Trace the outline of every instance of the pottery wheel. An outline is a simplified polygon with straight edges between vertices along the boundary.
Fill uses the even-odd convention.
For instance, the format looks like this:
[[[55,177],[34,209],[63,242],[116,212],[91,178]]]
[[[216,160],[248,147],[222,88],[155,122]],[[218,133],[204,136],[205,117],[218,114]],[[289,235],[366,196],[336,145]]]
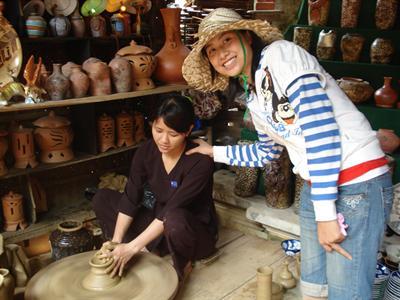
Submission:
[[[102,291],[87,290],[82,285],[82,281],[90,271],[89,261],[97,251],[91,251],[68,257],[53,263],[43,269],[33,276],[26,287],[25,294],[25,300],[59,300],[63,299],[74,300],[88,299],[105,300],[127,300],[172,299],[175,295],[178,285],[178,280],[176,272],[170,264],[161,258],[151,253],[141,253],[134,257],[129,269],[125,270],[124,275],[118,284],[106,290]]]

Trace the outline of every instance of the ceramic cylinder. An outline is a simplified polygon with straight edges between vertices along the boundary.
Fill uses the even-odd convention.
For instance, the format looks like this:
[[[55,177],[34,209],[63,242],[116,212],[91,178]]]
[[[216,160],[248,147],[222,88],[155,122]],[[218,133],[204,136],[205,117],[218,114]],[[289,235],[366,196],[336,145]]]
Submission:
[[[380,38],[376,38],[371,45],[370,50],[370,55],[371,63],[376,64],[389,64],[392,60],[392,58],[395,52],[395,49],[393,43],[390,39]]]
[[[300,27],[298,26],[294,28],[293,38],[293,42],[298,45],[300,46],[307,51],[310,51],[311,40],[312,36],[312,28],[310,27]]]
[[[377,0],[375,12],[375,23],[377,28],[383,30],[387,30],[392,28],[395,24],[398,7],[398,0]]]
[[[370,86],[369,82],[359,78],[349,77],[343,77],[339,79],[338,78],[337,82],[339,86],[345,93],[350,99],[352,102],[357,103],[361,103],[368,100],[373,94],[374,93],[374,89]]]
[[[348,34],[343,35],[341,39],[340,46],[342,54],[343,61],[346,62],[358,62],[360,58],[361,53],[364,43],[365,39],[362,35],[358,34],[352,34],[346,33]]]
[[[29,38],[35,38],[42,37],[46,34],[47,24],[43,17],[35,13],[31,13],[31,15],[27,18],[25,23],[26,27],[27,34]]]
[[[244,167],[237,167],[235,172],[234,189],[234,193],[239,196],[244,197],[249,197],[255,194],[257,190],[258,176],[258,168]],[[240,145],[250,144],[250,141],[240,140],[242,141],[238,141],[239,146]]]
[[[361,0],[344,0],[342,1],[341,14],[341,27],[346,28],[353,28],[357,27],[360,9],[361,4]]]
[[[28,225],[25,219],[23,204],[23,199],[22,195],[11,191],[2,197],[2,204],[4,219],[4,231],[16,231],[18,228],[23,229],[27,227]]]
[[[3,300],[13,300],[14,298],[15,281],[9,270],[4,268],[0,268],[0,299]]]
[[[318,26],[324,26],[327,24],[329,13],[330,4],[330,0],[308,0],[308,23],[309,25]]]
[[[272,300],[272,279],[273,269],[268,266],[264,266],[266,267],[261,267],[257,269],[257,280],[256,299],[259,300]]]
[[[113,118],[104,113],[104,114],[97,119],[97,134],[99,151],[104,152],[110,149],[116,148],[115,141],[115,123]]]

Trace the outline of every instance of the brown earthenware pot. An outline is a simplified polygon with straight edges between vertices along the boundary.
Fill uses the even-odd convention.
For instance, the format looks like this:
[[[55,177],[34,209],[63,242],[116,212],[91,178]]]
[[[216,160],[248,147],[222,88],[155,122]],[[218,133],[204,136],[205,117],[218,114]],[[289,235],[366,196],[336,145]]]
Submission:
[[[329,13],[330,4],[330,0],[308,0],[308,24],[311,25],[320,26],[324,26],[327,24]]]
[[[132,69],[131,64],[128,59],[117,54],[109,63],[110,72],[113,85],[115,92],[119,93],[126,92],[130,92],[132,89],[132,80],[133,78],[132,73]]]
[[[91,57],[84,61],[82,65],[83,70],[87,73],[90,80],[90,95],[95,96],[107,95],[111,94],[112,89],[111,88],[111,82],[110,69],[106,63],[101,61],[100,59]]]
[[[76,67],[72,67],[72,71],[70,76],[69,77],[71,88],[72,97],[77,98],[85,97],[86,96],[89,89],[90,83],[89,77],[87,75],[81,68],[81,66],[74,66]]]
[[[389,64],[392,60],[392,58],[395,52],[395,49],[393,43],[390,39],[378,38],[376,38],[371,45],[370,50],[370,55],[371,63],[375,64]]]
[[[341,27],[348,28],[353,28],[357,27],[359,14],[362,0],[344,0],[342,1],[341,14]]]
[[[374,89],[370,86],[369,82],[363,80],[363,79],[351,77],[343,77],[337,80],[339,86],[345,93],[348,96],[352,102],[356,103],[360,103],[365,101],[369,99],[372,95],[374,93]]]
[[[391,81],[392,81],[392,77],[384,77],[384,84],[380,89],[376,90],[374,95],[376,106],[381,107],[390,108],[395,106],[398,98],[398,94],[396,90],[392,88]]]
[[[390,29],[394,26],[396,19],[397,12],[398,6],[398,0],[377,0],[375,12],[375,23],[377,28],[382,30],[386,30]]]
[[[363,47],[365,39],[362,35],[353,33],[348,33],[342,36],[340,46],[342,54],[343,61],[348,62],[358,62],[360,58],[361,51]]]

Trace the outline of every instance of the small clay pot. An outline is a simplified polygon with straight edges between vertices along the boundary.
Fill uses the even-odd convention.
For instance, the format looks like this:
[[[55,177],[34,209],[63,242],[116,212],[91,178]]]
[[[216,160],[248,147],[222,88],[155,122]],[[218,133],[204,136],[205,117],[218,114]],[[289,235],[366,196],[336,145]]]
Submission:
[[[124,111],[121,111],[116,117],[116,121],[117,141],[117,146],[119,147],[126,146],[130,146],[134,144],[135,143],[134,138],[134,123],[132,115]]]
[[[395,52],[395,49],[392,41],[389,39],[380,38],[376,38],[371,45],[370,50],[370,55],[371,63],[376,64],[389,64],[392,60],[392,58]]]
[[[357,103],[361,103],[367,100],[371,97],[374,92],[374,89],[370,86],[369,82],[363,80],[363,79],[351,77],[343,77],[337,80],[339,86],[345,93],[350,99],[352,102]]]
[[[69,77],[70,82],[71,86],[71,92],[73,97],[75,98],[79,98],[84,97],[86,96],[89,89],[90,83],[89,77],[88,77],[86,73],[82,71],[81,66],[74,66],[76,67],[72,67],[72,71],[70,76]]]
[[[317,44],[317,50],[316,52],[318,59],[323,60],[328,60],[333,59],[334,55],[336,51],[335,45],[336,41],[336,32],[333,30],[322,30],[319,34],[319,36]]]
[[[312,34],[312,28],[310,27],[300,27],[298,26],[294,28],[293,38],[293,42],[298,45],[300,46],[307,51],[311,50],[310,49]]]
[[[107,64],[96,58],[91,57],[84,61],[82,65],[83,70],[87,73],[90,80],[90,95],[95,96],[107,95],[111,94],[112,89],[111,88],[111,82],[110,69]]]
[[[112,279],[106,270],[113,264],[114,260],[111,258],[106,259],[102,258],[99,258],[99,252],[98,252],[90,259],[89,264],[91,268],[90,271],[82,281],[82,285],[85,289],[97,291],[106,290],[115,286],[120,282],[120,276],[114,276]]]
[[[257,190],[258,176],[258,168],[244,167],[236,167],[236,174],[234,182],[234,193],[239,196],[244,197],[249,197],[255,194]],[[250,144],[252,142],[244,140],[241,140],[237,142],[240,145]]]
[[[104,114],[97,119],[97,130],[98,144],[99,150],[100,152],[104,152],[110,149],[116,148],[115,141],[115,123],[113,118],[104,113]]]
[[[21,125],[11,131],[11,147],[13,155],[15,160],[14,167],[22,169],[26,168],[29,166],[32,168],[37,167],[38,163],[35,156],[34,143],[33,129],[29,128],[25,128]]]
[[[110,72],[113,85],[115,92],[119,93],[126,92],[130,92],[132,89],[132,82],[133,78],[132,73],[132,68],[131,64],[128,59],[124,58],[117,54],[109,63]]]
[[[68,94],[70,89],[70,82],[68,78],[62,73],[61,68],[61,64],[53,64],[53,72],[48,78],[46,82],[45,88],[51,100],[62,100],[68,98]]]
[[[398,98],[398,94],[396,90],[392,88],[391,81],[392,81],[392,77],[384,77],[384,84],[382,87],[375,91],[374,95],[376,106],[381,107],[387,108],[391,108],[395,106]]]
[[[3,176],[7,174],[8,172],[8,170],[6,164],[4,160],[4,157],[8,149],[8,141],[6,137],[8,134],[8,132],[0,129],[0,176]]]
[[[51,32],[54,37],[64,37],[68,36],[71,29],[71,24],[69,20],[66,16],[61,15],[57,15],[51,19],[49,23]]]
[[[23,199],[22,195],[11,191],[2,197],[2,204],[4,219],[4,231],[15,231],[19,228],[24,230],[28,225],[25,219],[23,204]]]
[[[342,54],[343,61],[348,62],[358,62],[360,58],[361,51],[363,47],[365,39],[362,35],[358,34],[352,34],[348,33],[342,36],[340,46]]]
[[[400,145],[400,138],[395,134],[394,130],[388,129],[379,129],[377,132],[377,137],[379,141],[382,150],[386,153],[392,153],[397,150],[397,149]]]

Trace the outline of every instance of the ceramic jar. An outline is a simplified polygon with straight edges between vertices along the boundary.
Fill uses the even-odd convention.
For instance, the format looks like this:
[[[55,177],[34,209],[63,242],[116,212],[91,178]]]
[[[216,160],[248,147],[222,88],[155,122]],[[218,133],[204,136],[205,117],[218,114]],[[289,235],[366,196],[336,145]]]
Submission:
[[[112,32],[114,35],[119,37],[124,35],[124,29],[125,23],[124,25],[124,20],[123,16],[119,13],[116,13],[112,15],[110,19]]]
[[[0,268],[0,299],[5,300],[13,300],[14,298],[15,281],[9,270],[4,268]]]
[[[80,15],[79,10],[80,9],[76,9],[72,14],[70,17],[70,21],[72,29],[73,35],[80,38],[85,36],[86,30],[86,25],[84,20],[82,16]]]
[[[249,197],[255,194],[257,190],[258,177],[258,173],[259,169],[252,167],[237,167],[235,172],[234,189],[234,193],[239,196],[244,197]],[[241,140],[237,142],[240,145],[250,144],[252,141]]]
[[[374,92],[374,89],[370,86],[369,82],[363,80],[363,79],[351,77],[343,77],[339,79],[338,78],[337,82],[339,86],[345,93],[350,99],[351,101],[355,103],[359,103],[363,102],[367,100],[371,97]]]
[[[328,60],[333,59],[336,50],[335,46],[336,40],[336,32],[333,30],[322,30],[319,34],[319,39],[318,37],[316,56],[317,54],[318,59],[323,60]]]
[[[370,55],[371,63],[382,64],[388,64],[390,63],[395,52],[395,49],[393,43],[390,39],[378,38],[376,38],[371,45],[370,50]]]
[[[107,64],[96,58],[91,57],[84,61],[82,66],[83,70],[87,73],[90,80],[90,95],[94,96],[98,96],[107,95],[111,94],[112,89],[111,88],[111,83],[110,70]]]
[[[396,19],[397,12],[398,6],[398,0],[377,0],[375,12],[375,23],[377,28],[382,30],[386,30],[390,29],[394,26]]]
[[[342,54],[342,57],[344,62],[358,62],[360,58],[361,53],[364,43],[365,39],[362,35],[353,33],[348,33],[344,35],[343,35],[341,39],[340,46]]]
[[[148,47],[141,45],[137,45],[135,41],[132,40],[129,46],[122,48],[116,53],[126,59],[131,63],[132,69],[132,89],[136,91],[143,90],[153,89],[155,87],[154,83],[151,78],[151,74],[152,75],[156,67],[156,59],[152,54],[152,50]]]
[[[91,35],[94,37],[105,37],[106,35],[106,22],[104,18],[100,15],[95,15],[90,18],[90,25]]]
[[[11,131],[11,147],[13,155],[15,160],[14,167],[23,169],[28,167],[28,166],[32,168],[37,167],[38,163],[35,156],[34,144],[33,129],[29,128],[25,128],[21,125]]]
[[[2,205],[4,220],[4,231],[15,231],[19,228],[24,230],[28,225],[25,219],[23,203],[23,199],[22,195],[11,191],[2,197]]]
[[[295,179],[295,184],[294,201],[293,206],[295,214],[299,215],[300,204],[301,196],[301,192],[305,181],[301,177],[300,175],[296,174]]]
[[[308,0],[308,23],[309,25],[318,26],[324,26],[327,24],[329,13],[330,4],[330,0]]]
[[[25,20],[26,31],[29,38],[35,38],[42,37],[46,34],[47,24],[44,18],[36,13],[31,13],[29,17]]]
[[[80,65],[75,63],[71,61],[68,61],[68,62],[62,65],[61,68],[62,74],[68,78],[69,78],[72,72],[72,68],[76,67],[80,67]]]
[[[66,16],[60,15],[56,15],[56,16],[52,18],[49,22],[50,29],[53,36],[56,37],[65,37],[69,35],[71,28],[71,24],[69,20]]]
[[[361,3],[361,0],[344,0],[342,1],[341,14],[341,27],[346,28],[353,28],[357,27]]]
[[[134,144],[134,123],[133,116],[125,111],[121,111],[116,117],[116,122],[117,142],[117,146],[119,147],[126,146],[130,146]]]
[[[73,220],[69,220],[59,224],[56,230],[52,231],[49,238],[52,250],[52,259],[58,260],[68,256],[84,252],[93,250],[93,242],[92,237],[88,231],[83,226],[82,222],[77,221]]]
[[[157,66],[154,74],[157,79],[165,83],[177,84],[180,83],[185,83],[182,73],[182,65],[184,60],[190,51],[181,41],[180,26],[180,16],[181,8],[162,8],[160,10],[164,21],[165,41],[164,45],[156,55],[157,59]]]
[[[312,34],[312,28],[310,27],[300,27],[298,26],[294,28],[293,38],[293,42],[298,45],[300,46],[307,51],[311,50],[310,49]]]
[[[61,72],[61,64],[53,64],[53,72],[48,78],[46,82],[45,88],[51,100],[61,100],[66,99],[69,92],[70,86],[70,82],[68,78]]]
[[[109,63],[110,72],[113,85],[115,92],[119,93],[126,92],[130,92],[132,89],[132,82],[133,78],[132,73],[132,68],[131,64],[128,59],[117,54]]]
[[[37,127],[34,132],[35,140],[41,149],[40,156],[41,161],[47,163],[56,163],[68,161],[74,158],[74,155],[71,146],[73,139],[73,132],[68,119],[64,117],[55,115],[54,111],[50,111],[48,116],[41,117],[32,123]]]
[[[381,107],[390,108],[395,106],[398,99],[398,94],[396,90],[392,88],[391,81],[392,81],[392,77],[384,77],[384,84],[380,89],[376,90],[374,95],[376,106]]]
[[[382,128],[377,131],[377,137],[379,141],[382,151],[386,153],[392,153],[397,150],[400,145],[400,138],[395,134],[394,130],[388,129],[382,129]]]
[[[8,149],[8,140],[6,137],[8,134],[9,133],[5,130],[0,129],[0,177],[5,175],[9,172],[8,171],[6,164],[4,160],[4,157]]]
[[[110,149],[116,148],[115,141],[115,123],[113,118],[104,113],[104,114],[100,116],[97,120],[97,134],[99,151],[104,152]]]
[[[82,71],[81,66],[74,66],[76,67],[72,67],[72,71],[69,77],[71,87],[70,89],[73,97],[75,98],[79,98],[84,97],[86,96],[89,89],[90,82],[89,78],[86,73]]]

